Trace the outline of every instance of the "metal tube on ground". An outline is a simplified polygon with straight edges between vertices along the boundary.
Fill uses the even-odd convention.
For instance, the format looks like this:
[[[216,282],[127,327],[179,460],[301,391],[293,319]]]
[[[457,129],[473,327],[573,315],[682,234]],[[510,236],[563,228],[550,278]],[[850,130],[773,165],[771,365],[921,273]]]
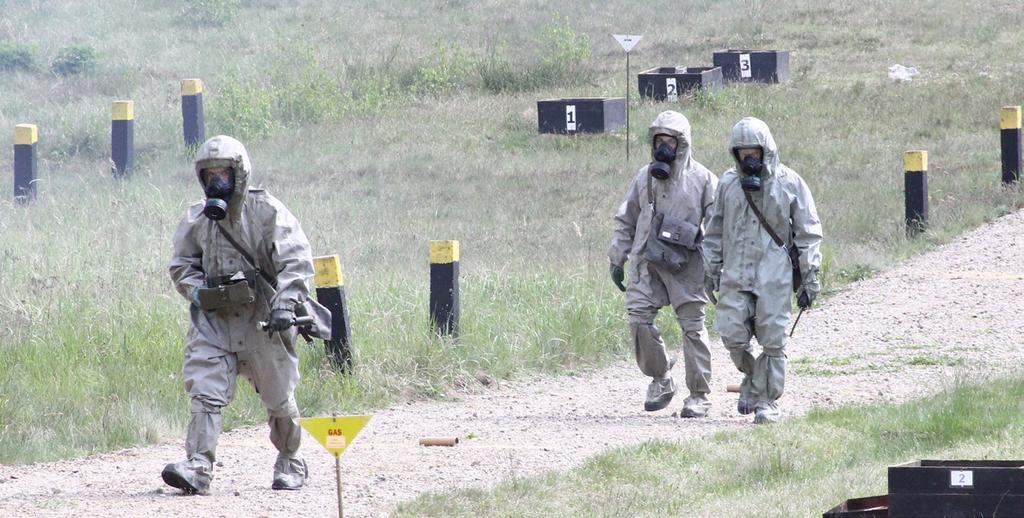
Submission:
[[[458,437],[427,437],[419,439],[419,445],[424,446],[442,446],[451,447],[455,446],[460,442]]]

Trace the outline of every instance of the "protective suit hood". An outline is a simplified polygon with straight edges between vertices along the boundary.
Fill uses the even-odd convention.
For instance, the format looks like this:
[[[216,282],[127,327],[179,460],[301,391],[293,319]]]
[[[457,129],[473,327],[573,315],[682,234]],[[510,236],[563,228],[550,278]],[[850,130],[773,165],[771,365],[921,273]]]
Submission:
[[[691,126],[686,117],[679,112],[668,110],[659,114],[651,124],[649,130],[649,141],[652,145],[657,134],[667,134],[677,139],[676,158],[672,165],[673,173],[690,168],[692,159],[691,140]],[[651,154],[652,160],[654,159],[653,144]]]
[[[200,148],[197,153],[195,163],[195,172],[202,188],[206,191],[201,174],[203,169],[218,167],[231,167],[234,171],[234,191],[228,203],[228,220],[234,223],[239,221],[245,201],[251,174],[251,166],[248,154],[242,143],[230,136],[218,135],[207,140]]]
[[[752,117],[746,117],[739,121],[732,130],[728,151],[735,164],[735,169],[738,173],[742,168],[735,152],[736,148],[760,146],[763,150],[764,156],[763,161],[765,165],[767,176],[776,176],[780,162],[778,148],[767,124],[759,119]]]

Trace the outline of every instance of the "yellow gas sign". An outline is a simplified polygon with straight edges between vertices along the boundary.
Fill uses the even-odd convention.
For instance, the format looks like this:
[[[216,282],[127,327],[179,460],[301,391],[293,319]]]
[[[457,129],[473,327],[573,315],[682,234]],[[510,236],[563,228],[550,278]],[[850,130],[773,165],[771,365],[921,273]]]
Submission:
[[[355,438],[372,416],[328,416],[326,417],[314,417],[300,418],[299,423],[329,451],[338,457]]]

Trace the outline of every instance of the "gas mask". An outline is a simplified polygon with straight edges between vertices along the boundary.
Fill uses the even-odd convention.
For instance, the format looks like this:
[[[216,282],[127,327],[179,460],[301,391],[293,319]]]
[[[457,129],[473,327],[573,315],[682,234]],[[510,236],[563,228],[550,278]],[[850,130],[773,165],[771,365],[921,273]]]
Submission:
[[[670,175],[672,162],[676,159],[676,150],[666,143],[663,143],[656,148],[654,155],[654,161],[650,166],[649,170],[651,175],[655,178],[661,180],[667,179]]]
[[[759,191],[762,187],[762,180],[761,175],[764,169],[764,163],[760,160],[753,156],[747,156],[741,161],[740,165],[742,173],[740,180],[741,186],[744,191]]]
[[[228,208],[228,203],[234,191],[233,179],[225,179],[219,176],[212,176],[207,183],[205,191],[207,197],[203,212],[205,216],[212,220],[221,220],[226,217]]]

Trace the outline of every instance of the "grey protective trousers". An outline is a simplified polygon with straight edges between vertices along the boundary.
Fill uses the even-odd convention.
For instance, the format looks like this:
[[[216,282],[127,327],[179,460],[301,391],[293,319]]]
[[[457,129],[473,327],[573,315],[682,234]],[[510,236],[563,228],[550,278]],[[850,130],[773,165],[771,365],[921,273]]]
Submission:
[[[668,375],[670,358],[666,346],[654,321],[660,307],[672,305],[683,334],[682,348],[684,357],[686,386],[691,393],[706,394],[710,392],[711,368],[711,356],[705,324],[705,303],[694,298],[703,292],[703,279],[694,282],[681,272],[639,261],[639,266],[632,269],[626,293],[626,304],[637,363],[644,376],[661,377]]]
[[[278,340],[262,342],[256,349],[233,352],[226,351],[194,335],[186,348],[183,369],[185,387],[191,399],[191,419],[186,440],[186,451],[188,458],[202,460],[212,465],[216,460],[217,439],[222,429],[221,409],[232,401],[235,393],[237,376],[241,375],[250,380],[267,410],[271,441],[279,452],[279,458],[293,459],[298,457],[301,433],[298,421],[300,415],[293,395],[299,379],[298,359],[293,346],[284,345]],[[283,340],[286,345],[294,342],[290,340]]]
[[[791,303],[788,291],[774,297],[758,296],[751,292],[726,289],[720,292],[719,302],[716,308],[716,329],[720,334],[734,364],[745,375],[741,389],[741,396],[750,398],[752,403],[760,400],[774,401],[783,395],[784,390],[787,360],[785,355],[786,337],[786,326],[789,320]],[[757,337],[763,352],[755,359],[750,341],[753,336]]]

